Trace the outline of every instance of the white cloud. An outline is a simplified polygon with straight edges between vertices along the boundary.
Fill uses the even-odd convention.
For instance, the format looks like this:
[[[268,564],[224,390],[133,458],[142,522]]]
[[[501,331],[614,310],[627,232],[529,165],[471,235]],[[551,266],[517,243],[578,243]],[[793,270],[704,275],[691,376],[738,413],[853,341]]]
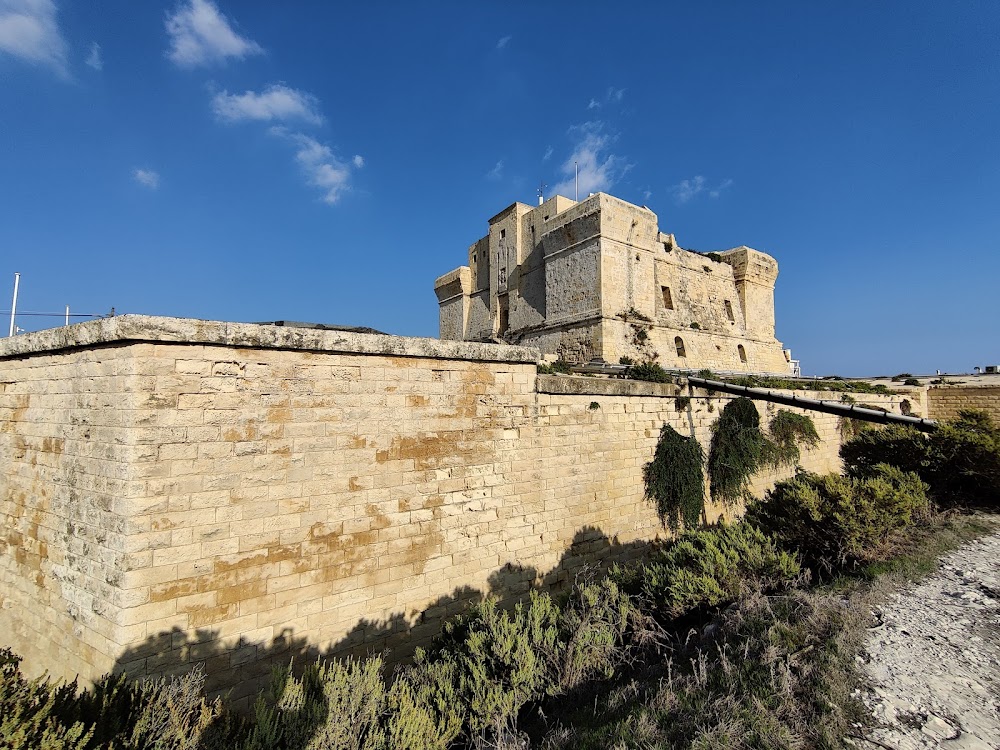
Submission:
[[[359,169],[364,167],[365,163],[363,156],[359,155],[355,155],[352,160],[355,167]]]
[[[553,148],[550,144],[547,148],[543,156],[543,161],[549,160],[552,156],[554,152]]]
[[[351,166],[337,159],[330,148],[313,138],[301,133],[291,132],[281,127],[271,127],[270,132],[291,142],[297,147],[295,159],[306,175],[308,183],[321,190],[323,202],[331,205],[338,202],[343,193],[350,189]],[[356,165],[358,157],[351,161]]]
[[[181,68],[191,68],[223,61],[227,58],[242,59],[249,55],[264,53],[263,49],[255,42],[236,33],[231,26],[228,20],[211,0],[188,0],[164,21],[170,40],[169,59]]]
[[[551,195],[559,194],[569,197],[576,195],[576,168],[579,167],[579,196],[586,197],[589,193],[607,191],[623,175],[632,167],[621,157],[607,152],[613,139],[605,133],[603,123],[595,120],[570,128],[570,133],[578,139],[571,156],[559,167],[564,179],[552,188]]]
[[[493,168],[486,173],[486,178],[492,180],[497,180],[501,179],[503,172],[504,164],[503,160],[499,160]]]
[[[101,71],[103,68],[103,60],[101,56],[101,46],[95,42],[91,44],[89,55],[85,60],[85,64],[97,71]]]
[[[704,176],[697,175],[693,178],[683,180],[676,185],[672,186],[671,190],[677,203],[684,204],[703,193],[714,199],[719,197],[722,192],[733,185],[733,179],[725,179],[715,187],[710,187]]]
[[[602,105],[594,99],[592,98],[591,98],[587,108],[592,109],[598,108]]]
[[[512,38],[510,34],[505,36],[501,37],[498,41],[496,45],[496,49],[504,49],[508,44]]]
[[[247,90],[244,94],[230,94],[226,91],[216,94],[212,101],[212,107],[215,114],[219,119],[232,122],[251,120],[266,121],[282,121],[299,120],[313,124],[321,124],[322,118],[318,111],[319,101],[314,95],[277,84],[268,87],[261,93]]]
[[[717,187],[709,191],[709,196],[712,198],[718,198],[723,190],[727,189],[733,185],[733,180],[728,178],[722,181]]]
[[[49,67],[63,77],[69,77],[66,63],[67,45],[61,34],[56,18],[57,11],[54,0],[0,0],[0,50],[31,63]]]
[[[133,177],[135,181],[147,188],[154,190],[158,189],[160,181],[160,177],[158,173],[152,170],[144,169],[135,169],[133,173]]]

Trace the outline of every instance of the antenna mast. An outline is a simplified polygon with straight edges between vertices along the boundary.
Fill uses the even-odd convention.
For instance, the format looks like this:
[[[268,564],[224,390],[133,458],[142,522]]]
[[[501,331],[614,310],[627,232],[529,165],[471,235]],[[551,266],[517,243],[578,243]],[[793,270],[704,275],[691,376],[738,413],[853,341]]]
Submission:
[[[13,297],[10,321],[10,325],[8,337],[12,337],[15,332],[15,320],[17,299],[20,273],[15,273]]]
[[[544,201],[544,191],[547,186],[545,183],[540,181],[540,183],[537,192],[538,197],[539,201],[538,200],[538,205],[542,205]]]

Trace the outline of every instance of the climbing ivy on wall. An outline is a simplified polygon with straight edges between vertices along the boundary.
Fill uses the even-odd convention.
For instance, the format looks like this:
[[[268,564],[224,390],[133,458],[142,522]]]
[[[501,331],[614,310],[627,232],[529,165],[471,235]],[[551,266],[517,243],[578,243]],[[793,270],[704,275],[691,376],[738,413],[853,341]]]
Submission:
[[[704,503],[703,449],[695,438],[686,438],[668,425],[663,425],[653,458],[643,469],[646,498],[655,503],[662,523],[676,532],[680,527],[693,528],[700,524]]]
[[[728,505],[735,504],[747,498],[750,478],[764,466],[795,465],[800,457],[800,446],[816,447],[820,441],[814,423],[809,416],[785,410],[779,411],[772,420],[767,434],[761,429],[759,413],[751,400],[737,397],[723,409],[718,421],[712,427],[713,434],[708,461],[712,497]]]
[[[750,478],[764,462],[767,451],[767,442],[761,429],[758,411],[751,400],[742,397],[732,400],[722,411],[719,419],[712,427],[712,437],[708,461],[712,497],[728,505],[735,504],[746,498]]]

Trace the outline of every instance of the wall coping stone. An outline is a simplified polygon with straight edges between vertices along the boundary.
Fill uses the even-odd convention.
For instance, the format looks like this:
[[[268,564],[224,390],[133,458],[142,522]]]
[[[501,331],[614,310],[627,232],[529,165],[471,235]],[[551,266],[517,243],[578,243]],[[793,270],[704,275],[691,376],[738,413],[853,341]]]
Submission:
[[[143,342],[218,345],[231,347],[294,350],[513,363],[536,364],[542,360],[539,350],[527,347],[499,344],[441,340],[437,339],[257,324],[129,314],[70,325],[0,339],[0,359],[32,355],[68,349],[97,347],[110,344]]]
[[[683,395],[678,385],[616,378],[600,378],[580,376],[552,375],[537,375],[536,390],[540,393],[562,395],[648,396],[673,397]]]

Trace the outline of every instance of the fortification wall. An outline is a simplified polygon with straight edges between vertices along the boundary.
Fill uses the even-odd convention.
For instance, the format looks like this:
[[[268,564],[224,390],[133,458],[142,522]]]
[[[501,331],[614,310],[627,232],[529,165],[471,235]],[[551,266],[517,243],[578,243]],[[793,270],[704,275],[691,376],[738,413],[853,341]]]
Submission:
[[[2,640],[28,656],[27,670],[90,680],[111,668],[158,676],[204,664],[211,688],[234,686],[234,700],[251,695],[267,677],[270,663],[308,654],[389,647],[401,656],[439,631],[442,619],[484,593],[516,597],[535,584],[559,584],[585,565],[637,553],[643,543],[666,534],[654,509],[643,497],[642,468],[650,459],[663,423],[709,444],[711,426],[729,397],[660,384],[537,375],[534,349],[132,316],[24,336],[0,343],[0,457],[12,469],[0,478],[0,500],[8,534],[0,559]],[[802,466],[819,472],[838,468],[838,418],[814,414],[823,445],[803,454]],[[787,471],[755,478],[758,492]],[[891,399],[868,398],[891,408]]]
[[[950,420],[958,417],[959,411],[967,409],[973,409],[987,412],[997,424],[1000,424],[1000,385],[970,386],[945,386],[928,388],[926,394],[929,417],[938,420]]]

